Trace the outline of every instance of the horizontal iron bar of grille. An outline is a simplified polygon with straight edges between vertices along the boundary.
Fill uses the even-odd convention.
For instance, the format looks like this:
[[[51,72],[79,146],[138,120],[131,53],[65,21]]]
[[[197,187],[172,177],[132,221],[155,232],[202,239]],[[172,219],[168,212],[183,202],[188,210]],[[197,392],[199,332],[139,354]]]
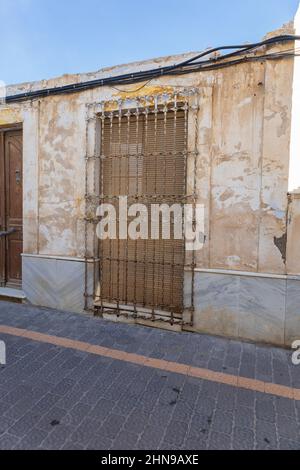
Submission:
[[[190,322],[187,322],[181,319],[174,317],[174,315],[172,319],[168,316],[164,316],[161,314],[155,314],[154,318],[152,314],[145,315],[140,312],[133,309],[131,310],[115,309],[98,306],[95,306],[96,315],[101,315],[99,316],[107,315],[120,317],[124,317],[127,319],[131,319],[135,320],[135,319],[143,321],[149,321],[161,323],[167,323],[176,326],[190,326]]]
[[[157,115],[162,115],[164,111],[163,108],[165,106],[159,106],[155,109],[151,107],[145,108],[141,105],[134,111],[124,110],[124,109],[112,111],[104,111],[100,114],[98,114],[98,120],[103,121],[106,119],[126,119],[130,117],[143,116],[147,116],[150,123],[150,120],[154,121]],[[184,111],[186,107],[182,106],[178,106],[176,109],[171,107],[168,104],[168,111]]]
[[[188,151],[178,152],[174,152],[170,151],[172,152],[165,152],[167,153],[159,152],[150,152],[146,154],[138,153],[134,153],[130,154],[130,153],[122,155],[115,154],[109,155],[98,155],[84,156],[85,161],[86,160],[95,160],[100,159],[104,160],[115,159],[127,159],[131,157],[139,158],[144,159],[142,158],[147,158],[163,156],[171,156],[176,157],[176,156],[180,157],[185,156],[185,157],[190,156],[196,156],[200,154],[198,152]]]
[[[103,261],[108,261],[124,263],[134,263],[143,264],[146,262],[139,260],[133,259],[133,260],[126,258],[103,257],[102,257],[99,259]],[[173,262],[173,263],[165,261],[161,262],[159,261],[147,260],[147,264],[151,265],[160,266],[172,266],[180,268],[188,266],[186,264]],[[192,265],[189,266],[192,267]]]
[[[175,202],[184,204],[194,199],[194,195],[181,196],[177,195],[164,195],[163,197],[155,195],[128,195],[126,200],[130,203],[131,201],[134,202],[138,200],[140,202],[144,201],[146,203],[152,203],[159,202],[164,203],[169,201],[173,203]],[[97,204],[98,202],[101,203],[104,201],[107,202],[116,202],[120,201],[120,197],[124,197],[124,195],[119,195],[95,196],[95,197],[88,195],[86,198],[87,201]]]
[[[97,158],[103,159],[101,160],[118,159],[128,159],[132,157],[139,159],[150,158],[162,156],[166,157],[169,156],[175,157],[182,158],[182,156],[190,155],[193,153],[191,152],[174,152],[170,151],[172,152],[151,152],[142,154],[142,153],[130,153],[122,155],[122,154],[101,155]]]
[[[123,99],[114,99],[103,101],[96,103],[100,109],[97,110],[97,115],[101,117],[107,117],[106,113],[113,114],[117,113],[117,116],[121,115],[123,118],[123,112],[127,115],[135,114],[140,111],[140,113],[148,114],[149,113],[154,114],[159,110],[163,109],[167,105],[169,110],[188,109],[189,107],[188,98],[199,94],[199,88],[184,88],[184,87],[178,90],[170,92],[166,91],[159,94],[147,95],[135,97],[128,96]]]
[[[150,306],[146,304],[140,303],[132,303],[128,302],[125,307],[124,305],[120,306],[120,299],[116,298],[112,298],[107,300],[98,295],[96,295],[94,299],[94,306],[99,307],[108,308],[112,310],[123,310],[134,311],[136,310],[138,314],[143,313],[147,310],[146,314],[150,314],[154,311],[155,315],[164,315],[168,317],[173,310],[173,318],[182,318],[182,312],[177,312],[174,305],[169,305],[169,310],[165,310],[164,305],[159,304],[155,304]]]
[[[102,305],[103,308],[107,308],[113,310],[134,311],[136,307],[135,304],[131,304],[129,303],[125,305],[119,303],[118,308],[116,305],[117,299],[111,299],[111,302],[109,303],[102,300],[102,303],[100,303],[100,307]],[[164,316],[168,315],[170,313],[161,309],[161,305],[155,305],[155,313],[158,315]],[[139,313],[150,314],[152,313],[152,309],[147,308],[146,306],[140,305],[139,304],[138,309]],[[178,318],[179,319],[181,318],[181,314],[174,313],[174,318]],[[95,306],[99,306],[99,299],[98,302],[97,303],[97,298],[100,299],[98,298],[100,297],[96,297]]]

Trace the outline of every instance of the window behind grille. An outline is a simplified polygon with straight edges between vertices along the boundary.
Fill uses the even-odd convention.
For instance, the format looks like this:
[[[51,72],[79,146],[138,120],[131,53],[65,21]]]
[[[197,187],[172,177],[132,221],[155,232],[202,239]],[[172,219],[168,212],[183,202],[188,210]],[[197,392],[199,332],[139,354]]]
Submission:
[[[135,203],[142,203],[148,208],[149,220],[149,238],[151,234],[151,204],[180,204],[182,208],[186,191],[186,179],[187,113],[182,109],[160,111],[135,114],[128,112],[122,115],[110,115],[102,120],[101,167],[102,194],[105,202],[114,205],[118,216],[119,196],[128,196],[128,206]],[[139,307],[149,308],[153,311],[164,311],[176,316],[183,312],[184,240],[175,240],[173,228],[171,225],[171,240],[163,240],[160,233],[160,240],[106,240],[100,242],[101,265],[100,270],[101,305],[114,305],[118,308],[125,305],[137,312]]]

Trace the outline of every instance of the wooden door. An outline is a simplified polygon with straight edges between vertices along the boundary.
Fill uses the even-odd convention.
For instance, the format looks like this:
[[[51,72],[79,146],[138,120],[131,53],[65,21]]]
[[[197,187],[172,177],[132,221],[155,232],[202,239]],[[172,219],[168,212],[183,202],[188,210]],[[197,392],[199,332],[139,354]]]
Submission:
[[[0,131],[0,231],[2,234],[0,237],[0,282],[2,286],[13,287],[20,287],[22,280],[22,263],[21,256],[23,248],[22,215],[23,217],[22,164],[22,130]],[[3,236],[3,232],[7,234]]]

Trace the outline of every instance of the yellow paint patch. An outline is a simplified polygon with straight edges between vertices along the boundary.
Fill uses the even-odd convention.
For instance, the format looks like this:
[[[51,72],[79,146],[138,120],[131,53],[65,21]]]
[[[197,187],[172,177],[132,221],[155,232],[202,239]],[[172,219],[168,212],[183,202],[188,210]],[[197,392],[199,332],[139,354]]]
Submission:
[[[124,89],[124,91],[119,92],[116,94],[121,99],[142,97],[150,95],[154,95],[166,93],[173,93],[174,91],[173,87],[167,86],[145,86],[141,89],[141,84],[137,85],[129,87],[131,88]]]
[[[22,117],[20,113],[14,109],[8,108],[0,108],[0,125],[6,125],[18,123],[22,121]]]
[[[140,84],[128,87],[122,91],[117,91],[114,95],[114,99],[106,102],[105,105],[105,112],[116,111],[118,108],[118,100],[133,100],[139,98],[141,99],[141,106],[146,105],[146,102],[143,101],[143,98],[147,97],[147,104],[149,106],[154,104],[154,102],[151,102],[151,96],[174,93],[174,88],[170,86],[144,86],[144,87]]]

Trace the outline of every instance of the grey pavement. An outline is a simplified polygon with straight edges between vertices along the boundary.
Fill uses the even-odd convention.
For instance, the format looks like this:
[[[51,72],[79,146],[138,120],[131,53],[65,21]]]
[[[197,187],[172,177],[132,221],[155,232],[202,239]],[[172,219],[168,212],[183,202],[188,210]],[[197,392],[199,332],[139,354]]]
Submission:
[[[141,449],[145,450],[260,449],[300,449],[300,402],[168,372],[52,345],[0,333],[0,339],[7,344],[7,365],[0,368],[0,449],[85,449],[104,450]],[[137,354],[177,362],[296,388],[300,388],[300,366],[293,366],[290,351],[190,333],[177,333],[139,326],[111,322],[88,316],[4,302],[0,302],[0,324],[60,336]]]

